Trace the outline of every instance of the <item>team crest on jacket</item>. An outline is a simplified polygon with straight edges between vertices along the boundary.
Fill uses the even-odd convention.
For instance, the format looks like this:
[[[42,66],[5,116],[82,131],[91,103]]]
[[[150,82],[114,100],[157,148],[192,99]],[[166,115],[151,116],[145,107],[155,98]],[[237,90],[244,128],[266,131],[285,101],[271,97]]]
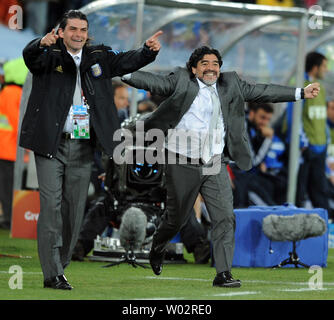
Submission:
[[[92,66],[91,67],[92,73],[94,77],[98,77],[101,76],[102,72],[101,66],[97,63]]]
[[[55,70],[60,73],[63,73],[63,70],[61,65],[60,65],[56,67]]]

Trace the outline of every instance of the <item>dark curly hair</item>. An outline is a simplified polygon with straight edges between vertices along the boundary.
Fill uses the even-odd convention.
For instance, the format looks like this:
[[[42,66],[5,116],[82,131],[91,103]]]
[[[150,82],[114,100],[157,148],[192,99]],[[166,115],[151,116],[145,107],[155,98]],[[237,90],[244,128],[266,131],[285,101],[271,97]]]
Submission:
[[[192,71],[192,67],[197,67],[197,63],[201,60],[203,59],[204,55],[210,54],[214,54],[217,57],[220,68],[221,67],[223,63],[222,58],[218,50],[211,48],[210,48],[206,46],[202,46],[194,50],[186,64],[186,66],[191,75],[193,74]]]

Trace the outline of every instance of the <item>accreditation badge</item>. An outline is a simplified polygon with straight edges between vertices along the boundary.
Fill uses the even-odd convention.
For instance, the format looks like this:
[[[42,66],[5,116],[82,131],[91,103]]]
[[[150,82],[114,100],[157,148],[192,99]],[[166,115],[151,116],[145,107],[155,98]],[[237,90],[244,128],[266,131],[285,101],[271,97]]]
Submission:
[[[90,134],[89,115],[87,105],[83,105],[75,106],[74,104],[72,107],[72,118],[73,130],[71,133],[71,139],[90,139]]]

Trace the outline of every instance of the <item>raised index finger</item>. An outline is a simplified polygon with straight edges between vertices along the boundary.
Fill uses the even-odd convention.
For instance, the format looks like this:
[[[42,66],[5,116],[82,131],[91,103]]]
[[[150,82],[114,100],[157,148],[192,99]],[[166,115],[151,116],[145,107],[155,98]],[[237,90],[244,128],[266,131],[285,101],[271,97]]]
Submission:
[[[163,31],[159,30],[159,31],[154,34],[154,35],[150,37],[150,40],[152,40],[156,39],[161,35],[163,34]]]

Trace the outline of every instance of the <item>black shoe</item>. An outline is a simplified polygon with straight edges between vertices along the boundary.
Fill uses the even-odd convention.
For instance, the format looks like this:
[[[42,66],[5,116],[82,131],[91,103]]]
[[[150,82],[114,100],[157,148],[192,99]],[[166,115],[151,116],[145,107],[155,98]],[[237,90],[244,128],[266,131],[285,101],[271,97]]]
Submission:
[[[67,290],[72,290],[73,288],[68,282],[65,276],[64,275],[60,275],[50,279],[46,279],[44,282],[44,288],[49,288]]]
[[[165,252],[165,251],[161,253],[158,253],[152,248],[149,255],[149,259],[151,267],[153,271],[156,275],[160,275],[162,271],[163,263]]]
[[[241,282],[242,281],[233,279],[231,272],[227,271],[217,274],[213,282],[213,286],[224,287],[234,288],[241,287]]]

